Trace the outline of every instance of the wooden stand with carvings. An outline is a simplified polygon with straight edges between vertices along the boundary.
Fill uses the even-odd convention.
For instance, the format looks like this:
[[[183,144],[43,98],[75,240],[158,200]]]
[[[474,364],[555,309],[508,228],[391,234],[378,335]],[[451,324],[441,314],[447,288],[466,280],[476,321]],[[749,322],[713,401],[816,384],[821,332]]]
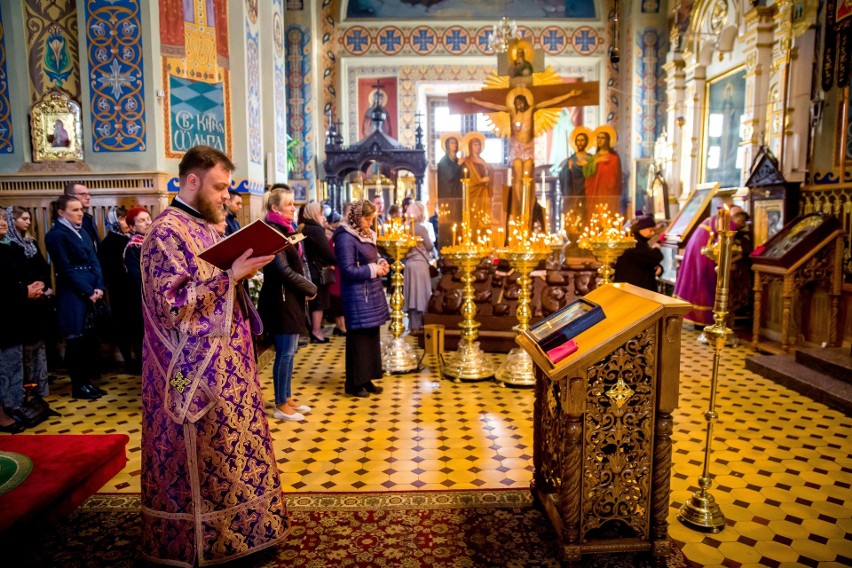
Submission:
[[[678,403],[682,315],[691,308],[690,304],[627,284],[607,284],[585,295],[585,299],[602,306],[606,318],[576,336],[577,351],[554,364],[537,342],[534,329],[522,332],[516,340],[530,354],[536,366],[534,421],[534,474],[532,490],[556,530],[562,560],[578,561],[584,553],[636,551],[651,551],[655,557],[664,558],[670,553],[668,527],[673,420],[671,415]]]
[[[794,297],[808,286],[813,285],[827,288],[829,299],[829,314],[819,314],[828,318],[827,344],[832,347],[840,346],[842,339],[839,328],[839,311],[842,283],[843,232],[836,218],[817,213],[796,218],[751,255],[754,284],[753,349],[781,355],[798,344],[798,335],[807,336],[802,323],[802,311],[793,309],[801,306],[801,302],[794,302]],[[780,331],[770,329],[763,319],[768,307],[776,311],[779,306],[764,306],[764,298],[769,287],[775,285],[781,285],[780,301],[781,318]],[[821,219],[818,225],[807,227],[808,221]],[[803,225],[808,232],[802,237],[797,238]]]

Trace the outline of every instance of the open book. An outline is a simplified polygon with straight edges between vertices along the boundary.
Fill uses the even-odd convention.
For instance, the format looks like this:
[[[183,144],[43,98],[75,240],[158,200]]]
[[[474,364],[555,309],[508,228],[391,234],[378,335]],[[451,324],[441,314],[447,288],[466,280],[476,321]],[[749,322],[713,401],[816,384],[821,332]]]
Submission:
[[[197,256],[223,270],[229,269],[235,260],[241,256],[249,248],[253,249],[252,257],[276,254],[288,246],[298,243],[306,237],[300,233],[289,236],[285,236],[261,220],[257,219],[229,236],[204,250]]]

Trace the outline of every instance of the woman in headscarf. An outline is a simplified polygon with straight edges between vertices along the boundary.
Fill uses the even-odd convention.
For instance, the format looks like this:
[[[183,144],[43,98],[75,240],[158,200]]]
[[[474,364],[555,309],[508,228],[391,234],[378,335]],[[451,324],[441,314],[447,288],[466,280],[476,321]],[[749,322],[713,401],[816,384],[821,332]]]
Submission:
[[[72,384],[72,397],[84,399],[96,399],[107,393],[94,385],[90,382],[99,376],[99,349],[96,326],[96,304],[103,299],[105,287],[100,266],[93,241],[82,233],[83,205],[76,196],[62,195],[54,203],[54,222],[46,237],[46,245],[56,273],[58,320],[60,331],[66,339],[65,360]]]
[[[142,285],[141,262],[141,250],[145,235],[152,224],[152,218],[147,209],[141,206],[136,206],[127,211],[126,222],[132,234],[123,252],[123,265],[128,292],[126,318],[121,323],[127,331],[131,348],[135,355],[136,360],[141,361],[142,355],[142,345],[144,330],[144,324],[142,310]],[[141,364],[138,369],[135,368],[131,371],[135,374],[141,373]]]
[[[107,233],[98,250],[99,257],[109,302],[111,319],[111,334],[125,362],[125,370],[129,373],[137,373],[141,371],[141,362],[134,359],[130,347],[130,340],[126,323],[128,319],[129,291],[127,276],[123,261],[124,251],[130,239],[129,229],[126,222],[127,209],[122,206],[115,206],[108,211],[105,221]]]
[[[371,228],[377,216],[377,209],[370,201],[360,200],[353,203],[346,220],[334,233],[334,242],[347,330],[345,362],[346,371],[345,392],[356,397],[369,397],[370,393],[379,394],[383,389],[371,382],[382,377],[382,367],[380,337],[380,328],[389,318],[389,310],[381,278],[391,270],[388,262],[379,257],[376,245],[376,235]]]
[[[325,275],[329,273],[322,268],[330,268],[336,265],[336,257],[326,236],[324,227],[326,222],[323,216],[323,206],[317,202],[310,202],[301,209],[300,229],[306,238],[304,242],[304,251],[312,282],[317,286],[317,292],[315,298],[309,301],[309,305],[312,329],[310,333],[311,343],[326,343],[330,340],[324,336],[322,324],[324,311],[330,307],[329,289],[331,282],[326,280]]]
[[[301,244],[287,247],[276,255],[275,260],[263,268],[264,280],[259,296],[258,310],[264,325],[264,331],[273,337],[276,353],[273,368],[273,381],[275,401],[274,417],[280,420],[299,422],[305,419],[304,414],[312,409],[298,402],[292,393],[292,379],[295,355],[298,348],[299,335],[307,332],[306,321],[306,300],[316,294],[316,287],[306,276],[306,269],[302,263]],[[286,236],[292,235],[295,212],[294,195],[287,185],[277,184],[267,195],[265,222]]]
[[[415,335],[421,334],[423,330],[423,313],[427,311],[432,292],[429,265],[432,259],[433,244],[429,237],[429,233],[424,224],[426,209],[422,202],[413,202],[405,213],[414,220],[414,226],[415,236],[421,237],[421,242],[410,250],[405,258],[404,283],[404,309],[409,315],[409,331]]]
[[[6,209],[9,237],[12,242],[20,246],[24,253],[24,267],[23,284],[28,286],[34,284],[41,286],[42,292],[37,298],[32,298],[25,304],[24,313],[19,328],[21,335],[23,354],[24,384],[36,384],[35,393],[45,398],[49,394],[47,361],[45,340],[47,331],[52,329],[54,324],[53,307],[51,303],[53,292],[51,288],[50,269],[35,240],[29,232],[32,221],[30,212],[22,207],[14,206]]]

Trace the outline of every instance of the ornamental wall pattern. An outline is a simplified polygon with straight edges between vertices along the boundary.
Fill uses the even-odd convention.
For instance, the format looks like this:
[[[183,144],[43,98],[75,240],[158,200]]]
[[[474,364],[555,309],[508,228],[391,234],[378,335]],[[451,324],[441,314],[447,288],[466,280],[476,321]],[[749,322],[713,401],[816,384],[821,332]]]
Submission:
[[[56,87],[61,88],[77,101],[81,100],[78,44],[78,26],[75,0],[58,0],[48,3],[37,0],[25,0],[24,7],[26,24],[25,28],[31,101],[35,102],[51,89]]]
[[[144,86],[143,50],[141,37],[141,14],[139,0],[88,0],[85,5],[87,54],[89,71],[92,148],[93,152],[136,152],[146,150],[146,135],[147,131]]]
[[[2,10],[0,10],[0,153],[14,153],[14,148],[13,127],[11,117],[11,110],[8,79],[6,61],[5,36],[2,17]]]

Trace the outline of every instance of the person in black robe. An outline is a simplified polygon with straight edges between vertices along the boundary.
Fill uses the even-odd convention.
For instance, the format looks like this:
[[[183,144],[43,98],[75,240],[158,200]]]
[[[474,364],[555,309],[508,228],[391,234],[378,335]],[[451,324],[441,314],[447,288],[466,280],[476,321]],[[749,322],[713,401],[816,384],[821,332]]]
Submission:
[[[655,222],[653,216],[648,215],[635,218],[630,228],[636,241],[636,246],[625,251],[617,261],[615,267],[614,282],[626,282],[656,292],[657,288],[656,276],[661,272],[661,263],[664,257],[658,245],[651,246],[649,242],[655,231]]]

